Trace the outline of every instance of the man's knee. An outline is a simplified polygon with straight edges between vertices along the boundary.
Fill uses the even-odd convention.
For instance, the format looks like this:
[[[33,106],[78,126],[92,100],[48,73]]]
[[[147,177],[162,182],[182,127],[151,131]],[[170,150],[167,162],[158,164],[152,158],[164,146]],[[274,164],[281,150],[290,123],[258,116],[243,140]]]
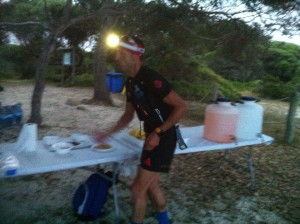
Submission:
[[[138,182],[133,182],[133,184],[131,186],[131,191],[133,199],[136,200],[138,198],[139,198],[143,197],[145,193],[145,189],[144,188],[143,190]]]
[[[150,185],[148,191],[151,192],[156,192],[160,190],[161,190],[160,187],[160,183],[159,179],[157,179],[153,181]]]

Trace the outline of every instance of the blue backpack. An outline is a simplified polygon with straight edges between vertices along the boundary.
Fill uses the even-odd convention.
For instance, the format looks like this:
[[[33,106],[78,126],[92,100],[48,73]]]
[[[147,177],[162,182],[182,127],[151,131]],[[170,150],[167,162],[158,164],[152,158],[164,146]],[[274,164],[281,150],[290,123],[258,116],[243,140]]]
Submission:
[[[107,199],[109,189],[112,185],[111,181],[97,173],[93,173],[88,179],[77,188],[73,197],[72,204],[76,214],[80,220],[85,221],[91,221],[97,219],[100,215]],[[109,177],[111,176],[111,172],[103,174]]]
[[[17,103],[12,105],[1,106],[1,101],[0,104],[0,129],[16,125],[20,125],[22,123],[23,115],[23,111],[21,105],[21,103]]]

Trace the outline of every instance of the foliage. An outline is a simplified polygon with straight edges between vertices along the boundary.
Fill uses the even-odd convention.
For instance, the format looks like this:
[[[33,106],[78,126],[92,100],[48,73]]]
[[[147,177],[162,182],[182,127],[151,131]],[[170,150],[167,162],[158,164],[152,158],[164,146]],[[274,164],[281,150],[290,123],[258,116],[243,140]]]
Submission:
[[[9,45],[4,45],[0,46],[0,68],[1,66],[0,74],[0,78],[15,78],[20,77],[19,75],[19,71],[22,69],[17,65],[19,65],[20,59],[20,55],[21,49],[20,47],[16,45],[12,45],[8,44]]]
[[[211,32],[214,37],[216,37],[216,47],[213,48],[205,54],[205,59],[210,67],[222,76],[232,80],[243,81],[247,81],[260,78],[263,74],[262,64],[262,60],[267,47],[268,47],[268,39],[263,34],[261,30],[258,26],[250,27],[244,22],[239,20],[228,21],[224,20],[215,23]]]
[[[267,75],[265,77],[260,84],[256,90],[260,94],[265,97],[277,99],[288,98],[294,92],[296,87],[300,85],[300,47],[296,45],[279,42],[272,42],[263,62],[265,71]]]
[[[203,80],[207,82],[217,86],[218,90],[225,96],[229,97],[230,99],[235,100],[239,99],[240,95],[240,94],[235,88],[232,84],[209,68],[206,66],[200,65],[197,67],[197,71],[202,79]]]
[[[59,73],[53,68],[55,67],[49,67],[47,72],[46,79],[46,80],[51,82],[60,83],[62,78],[61,75],[61,73]]]
[[[94,82],[94,78],[92,74],[87,73],[83,73],[85,74],[76,75],[74,79],[74,85],[77,86],[93,86]]]
[[[170,81],[173,87],[179,94],[187,99],[191,100],[194,99],[200,99],[204,96],[207,96],[211,91],[212,86],[210,86],[200,82],[191,82],[184,80],[174,80]]]
[[[296,44],[291,44],[280,42],[272,42],[266,56],[264,60],[264,67],[267,74],[270,74],[274,76],[279,78],[281,81],[286,82],[290,81],[296,76],[300,76],[300,46],[294,45]]]
[[[257,88],[261,83],[261,80],[255,80],[247,82],[232,81],[228,80],[227,81],[233,86],[234,86],[235,89],[240,92],[248,91],[250,92]]]
[[[164,74],[181,91],[187,91],[184,95],[195,98],[203,98],[213,87],[213,83],[217,83],[219,89],[223,94],[236,96],[237,92],[232,83],[223,78],[242,82],[254,80],[261,80],[268,74],[278,77],[285,82],[290,82],[299,72],[299,48],[270,42],[260,26],[256,24],[250,26],[241,20],[231,17],[229,13],[224,11],[222,7],[228,1],[203,1],[195,3],[190,1],[180,2],[173,1],[169,4],[165,1],[152,1],[148,2],[138,0],[134,1],[118,1],[114,3],[115,16],[119,18],[113,29],[120,34],[131,33],[140,34],[146,45],[145,63]],[[3,3],[1,9],[10,12],[0,15],[1,21],[16,22],[32,21],[38,24],[13,27],[5,25],[4,30],[13,32],[21,41],[21,50],[12,63],[17,63],[17,73],[23,78],[32,78],[37,61],[44,44],[44,40],[52,29],[60,25],[61,17],[64,13],[65,0],[42,1],[36,0],[30,1],[12,0],[8,3]],[[89,37],[98,33],[105,20],[99,16],[71,26],[57,39],[58,46],[67,44],[77,46]],[[97,0],[73,0],[71,18],[87,14],[102,7],[103,1]],[[259,4],[263,3],[276,9],[279,2],[257,0],[253,1],[243,0],[247,5],[249,10],[260,10]],[[92,57],[83,57],[82,73],[92,73]],[[59,76],[54,68],[50,67],[48,72],[47,79],[59,81]],[[260,92],[263,88],[272,89],[279,85],[270,86],[260,85]],[[287,2],[280,4],[287,11]],[[85,83],[86,77],[78,83]]]
[[[206,101],[212,100],[211,95],[214,87],[217,87],[219,96],[227,96],[232,100],[236,100],[241,96],[238,90],[227,80],[223,78],[208,67],[203,64],[198,64],[196,68],[196,73],[197,74],[185,79],[181,79],[173,80],[171,82],[176,90],[182,95],[190,99],[195,99],[206,98]]]
[[[270,75],[267,75],[262,81],[256,90],[259,94],[266,98],[275,99],[284,99],[289,98],[293,91],[295,91],[295,86],[300,84],[300,78],[296,77],[290,81],[289,82],[285,82],[281,81],[278,77]]]
[[[255,79],[261,79],[264,74],[262,60],[268,44],[268,38],[264,36],[262,31],[259,26],[250,27],[245,22],[238,20],[221,19],[211,20],[210,14],[203,10],[198,10],[180,5],[176,7],[169,7],[162,3],[157,4],[151,2],[142,6],[140,2],[133,6],[130,2],[126,2],[127,7],[131,7],[132,11],[128,10],[126,14],[117,26],[120,31],[125,30],[131,33],[143,34],[143,38],[146,46],[145,63],[164,73],[168,79],[175,80],[186,80],[197,73],[195,69],[189,65],[190,61],[197,57],[202,56],[198,62],[205,62],[215,72],[228,79],[242,81],[247,81]],[[135,12],[139,11],[134,9],[139,9],[140,14]]]
[[[271,34],[275,31],[280,31],[287,35],[299,35],[300,25],[299,21],[300,15],[300,5],[298,0],[238,0],[234,1],[230,0],[203,0],[196,3],[201,5],[205,4],[209,5],[216,14],[220,17],[224,16],[230,19],[235,16],[239,16],[243,17],[251,23],[253,23],[254,20],[259,22],[267,34]],[[231,12],[230,14],[231,9],[236,9],[232,16]],[[188,1],[190,5],[194,5],[192,1]],[[221,11],[222,16],[218,15]],[[249,18],[249,14],[252,16]]]

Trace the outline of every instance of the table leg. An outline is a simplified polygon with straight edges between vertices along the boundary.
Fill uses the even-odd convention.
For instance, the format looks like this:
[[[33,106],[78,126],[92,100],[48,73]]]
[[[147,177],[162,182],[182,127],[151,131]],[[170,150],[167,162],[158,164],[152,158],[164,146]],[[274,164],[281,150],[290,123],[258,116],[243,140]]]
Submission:
[[[247,160],[247,166],[250,178],[250,190],[253,191],[255,190],[255,169],[253,164],[252,155],[252,146],[249,146],[247,152],[244,152],[240,151],[236,148],[231,150],[232,152],[236,153],[240,156]],[[223,156],[224,160],[231,163],[230,164],[241,167],[245,167],[238,164],[230,162],[227,157],[227,152],[226,150]]]
[[[252,146],[250,146],[248,151],[247,156],[248,168],[250,176],[250,190],[253,191],[255,190],[255,169],[253,165],[252,154]]]
[[[115,223],[118,224],[120,220],[120,212],[118,200],[117,183],[118,175],[120,164],[118,163],[114,163],[113,166],[113,171],[112,184],[113,196],[115,211]]]

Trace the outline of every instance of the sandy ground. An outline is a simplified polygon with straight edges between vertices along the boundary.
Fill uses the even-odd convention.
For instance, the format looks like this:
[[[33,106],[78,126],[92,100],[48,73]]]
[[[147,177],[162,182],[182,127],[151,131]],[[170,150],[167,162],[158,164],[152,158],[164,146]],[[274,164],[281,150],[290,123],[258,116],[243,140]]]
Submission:
[[[222,152],[210,153],[206,152],[179,156],[175,156],[171,172],[162,176],[162,182],[168,201],[168,207],[174,224],[187,224],[214,223],[218,224],[243,223],[293,223],[275,212],[268,209],[274,202],[271,196],[249,192],[249,176],[245,170],[227,165],[221,160],[224,156]],[[0,224],[40,224],[45,223],[62,224],[81,223],[74,215],[71,204],[72,196],[78,185],[90,175],[88,171],[77,169],[63,171],[23,177],[17,177],[0,180]],[[44,91],[42,112],[43,118],[43,125],[39,130],[39,138],[52,134],[66,136],[72,133],[92,133],[94,129],[103,130],[110,126],[123,112],[123,96],[116,94],[112,95],[116,106],[112,107],[101,105],[87,105],[80,103],[83,99],[89,99],[93,93],[92,88],[65,88],[48,85]],[[32,84],[4,83],[5,91],[0,93],[0,102],[20,102],[24,111],[26,121],[30,112],[30,101],[33,88]],[[121,177],[122,182],[118,185],[121,213],[121,223],[129,223],[131,211],[129,184],[131,178]],[[91,223],[114,223],[113,201],[111,196],[106,204],[103,216],[99,219]],[[0,141],[12,142],[16,140],[18,133],[18,129],[14,128],[0,135]],[[153,216],[152,208],[149,204],[149,212],[145,221],[146,224],[153,224],[157,223]],[[241,165],[246,164],[244,160],[239,159],[235,154],[230,157]],[[139,128],[139,123],[136,118],[131,124],[129,128]],[[272,151],[271,146],[264,146],[266,150]],[[190,125],[193,122],[185,122]],[[260,151],[259,146],[255,150]]]

